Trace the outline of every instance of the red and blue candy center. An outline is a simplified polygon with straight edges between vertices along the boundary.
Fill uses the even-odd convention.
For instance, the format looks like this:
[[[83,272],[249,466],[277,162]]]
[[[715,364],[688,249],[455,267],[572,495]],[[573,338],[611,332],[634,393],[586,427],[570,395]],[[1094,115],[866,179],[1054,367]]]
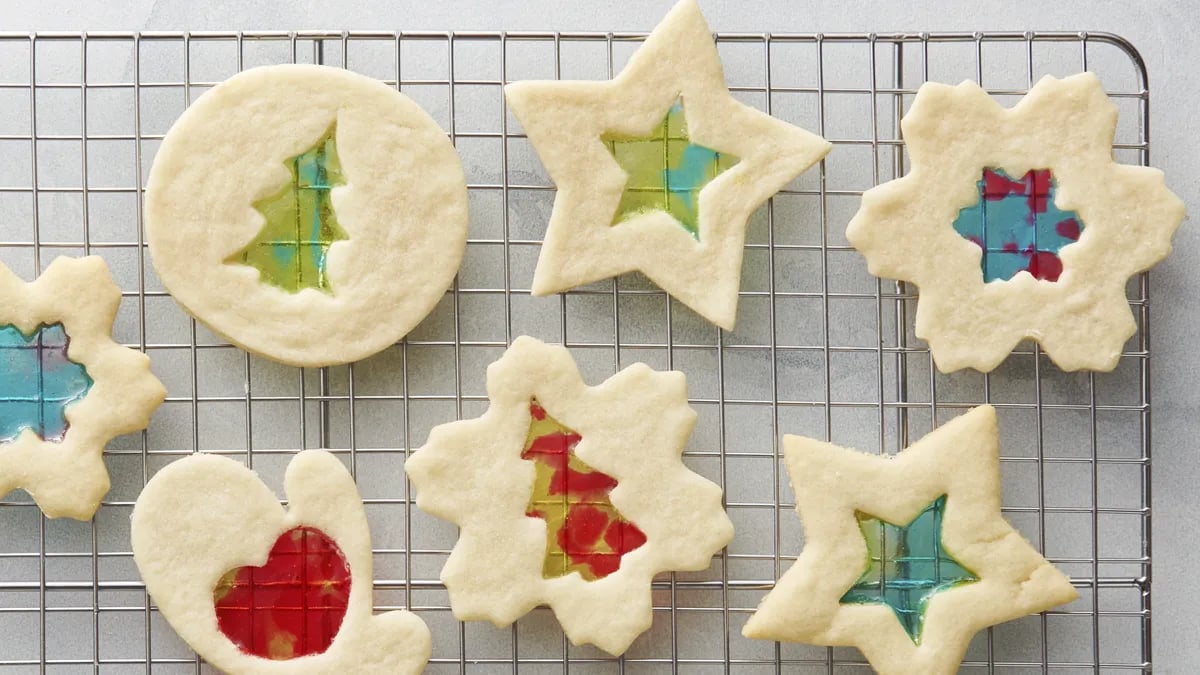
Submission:
[[[960,210],[953,225],[957,232],[983,249],[981,266],[984,282],[1009,280],[1024,270],[1037,279],[1056,282],[1064,269],[1059,253],[1062,248],[1078,240],[1084,226],[1077,213],[1059,209],[1055,204],[1056,183],[1050,169],[1033,169],[1017,180],[1000,169],[985,169],[977,185],[980,196],[977,202]]]

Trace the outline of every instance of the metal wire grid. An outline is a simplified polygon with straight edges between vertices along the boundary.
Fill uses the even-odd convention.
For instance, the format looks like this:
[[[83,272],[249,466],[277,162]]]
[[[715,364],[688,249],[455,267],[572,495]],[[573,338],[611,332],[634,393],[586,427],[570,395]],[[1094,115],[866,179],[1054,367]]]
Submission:
[[[115,485],[94,522],[47,521],[21,492],[0,500],[0,662],[5,672],[197,672],[208,669],[180,642],[144,593],[128,549],[128,513],[145,480],[167,462],[197,450],[240,456],[277,489],[295,447],[335,447],[356,474],[373,527],[377,609],[412,608],[435,632],[432,672],[868,672],[858,651],[746,641],[740,626],[803,544],[777,445],[780,433],[798,433],[888,453],[973,405],[991,401],[1001,412],[1005,515],[1079,586],[1082,598],[1070,606],[987,630],[972,643],[962,673],[1150,672],[1150,478],[1147,277],[1131,282],[1128,294],[1140,328],[1115,374],[1062,374],[1030,344],[991,374],[938,374],[908,327],[915,297],[909,286],[872,279],[841,233],[863,189],[905,172],[898,120],[921,81],[975,79],[1009,104],[1043,73],[1098,72],[1123,114],[1115,151],[1123,162],[1148,163],[1146,71],[1134,48],[1113,35],[1075,33],[717,35],[732,90],[744,101],[822,134],[836,144],[828,159],[789,186],[754,216],[747,244],[739,325],[734,333],[719,332],[636,274],[548,298],[531,298],[527,287],[554,191],[499,93],[503,82],[534,78],[606,78],[618,70],[643,34],[311,32],[0,34],[0,259],[28,280],[57,254],[104,256],[125,293],[115,335],[149,354],[170,395],[147,432],[117,439],[105,454]],[[179,112],[209,86],[248,66],[278,62],[325,62],[373,75],[418,100],[449,132],[467,168],[473,220],[467,256],[453,290],[413,335],[375,358],[353,366],[299,371],[243,354],[184,316],[165,294],[144,252],[140,191],[159,141]],[[688,465],[723,484],[739,535],[705,573],[665,575],[655,583],[655,626],[621,659],[567,644],[548,610],[538,609],[508,629],[454,622],[436,576],[455,537],[454,529],[415,510],[402,472],[403,448],[421,445],[430,426],[484,409],[483,369],[519,333],[567,344],[593,382],[636,360],[685,371],[700,420],[686,453]]]

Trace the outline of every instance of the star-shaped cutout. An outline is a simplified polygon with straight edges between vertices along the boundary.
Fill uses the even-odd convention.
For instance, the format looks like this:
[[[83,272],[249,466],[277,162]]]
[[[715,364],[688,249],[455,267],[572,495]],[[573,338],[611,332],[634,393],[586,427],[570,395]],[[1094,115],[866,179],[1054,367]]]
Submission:
[[[559,190],[532,283],[534,295],[547,295],[638,269],[671,295],[723,329],[734,328],[745,233],[750,214],[787,183],[822,158],[832,146],[822,138],[736,101],[728,90],[712,34],[695,1],[682,0],[670,12],[614,79],[607,81],[524,81],[505,86],[506,99]]]
[[[870,455],[804,437],[784,436],[784,453],[805,535],[805,546],[795,564],[783,575],[742,630],[746,637],[834,646],[857,646],[880,674],[938,675],[955,673],[973,635],[984,628],[1075,600],[1077,594],[1069,580],[1043,557],[1001,516],[998,427],[994,408],[982,405],[938,428],[893,458]],[[876,556],[892,561],[881,570],[909,578],[874,581],[862,571],[874,569]],[[894,533],[879,523],[907,523],[909,552],[898,551]],[[884,544],[872,549],[873,533],[883,534]],[[946,556],[960,569],[940,568]],[[908,598],[901,597],[906,584],[914,590]],[[861,523],[873,520],[875,527],[864,529]],[[915,608],[911,619],[900,615]]]
[[[914,643],[919,642],[928,602],[936,593],[962,584],[978,581],[978,577],[960,564],[942,545],[942,519],[947,497],[943,495],[931,503],[907,524],[897,525],[861,512],[856,514],[869,551],[867,569],[854,585],[841,599],[842,603],[865,604],[884,604],[890,607]]]

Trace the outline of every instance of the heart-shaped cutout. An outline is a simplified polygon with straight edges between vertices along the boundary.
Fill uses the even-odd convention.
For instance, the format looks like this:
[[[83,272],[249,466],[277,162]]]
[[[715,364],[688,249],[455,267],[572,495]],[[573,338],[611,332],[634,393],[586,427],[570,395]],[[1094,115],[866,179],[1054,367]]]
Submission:
[[[212,593],[220,631],[245,653],[273,660],[284,660],[325,652],[334,640],[345,616],[350,593],[351,573],[345,557],[334,541],[315,528],[297,527],[283,533],[275,542],[263,567],[237,567],[223,575]]]

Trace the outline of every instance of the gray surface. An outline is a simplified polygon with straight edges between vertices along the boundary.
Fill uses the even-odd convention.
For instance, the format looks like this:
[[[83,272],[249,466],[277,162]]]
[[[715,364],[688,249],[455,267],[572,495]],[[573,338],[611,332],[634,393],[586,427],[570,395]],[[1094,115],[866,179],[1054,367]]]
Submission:
[[[991,3],[981,7],[947,0],[922,3],[850,3],[828,0],[795,5],[788,3],[703,3],[715,31],[1016,30],[1107,30],[1127,36],[1144,54],[1152,81],[1153,164],[1167,171],[1169,184],[1190,204],[1196,202],[1196,147],[1191,135],[1191,113],[1197,102],[1197,77],[1191,51],[1196,20],[1185,2],[1109,3],[1100,9],[1092,3]],[[1197,589],[1188,582],[1195,529],[1192,519],[1200,498],[1194,487],[1198,475],[1191,432],[1198,403],[1190,338],[1196,331],[1197,234],[1187,224],[1176,239],[1176,252],[1152,274],[1154,357],[1155,450],[1154,467],[1155,576],[1154,635],[1157,672],[1190,673],[1200,661],[1200,647],[1195,637]],[[16,11],[6,11],[0,23],[4,29],[139,29],[324,28],[570,30],[644,30],[653,26],[669,3],[643,2],[620,5],[546,2],[502,3],[308,3],[282,11],[271,3],[140,2],[123,3],[42,2],[22,4]]]

